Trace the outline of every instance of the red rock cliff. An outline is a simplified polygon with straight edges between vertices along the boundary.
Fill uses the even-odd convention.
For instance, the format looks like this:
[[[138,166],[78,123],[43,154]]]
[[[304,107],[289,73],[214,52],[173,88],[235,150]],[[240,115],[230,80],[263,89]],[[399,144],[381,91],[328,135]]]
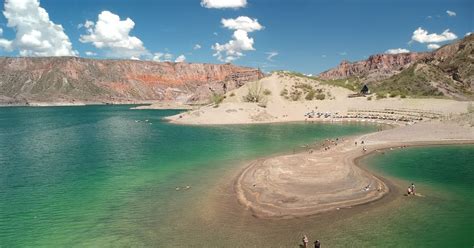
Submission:
[[[236,87],[240,87],[245,82],[257,80],[263,77],[262,72],[253,68],[241,67],[229,64],[218,65],[214,64],[181,63],[121,60],[98,60],[70,57],[47,57],[43,58],[0,58],[0,102],[26,102],[30,101],[45,102],[72,102],[76,101],[85,102],[117,103],[165,100],[185,102],[197,102],[207,100],[212,91],[230,90]]]

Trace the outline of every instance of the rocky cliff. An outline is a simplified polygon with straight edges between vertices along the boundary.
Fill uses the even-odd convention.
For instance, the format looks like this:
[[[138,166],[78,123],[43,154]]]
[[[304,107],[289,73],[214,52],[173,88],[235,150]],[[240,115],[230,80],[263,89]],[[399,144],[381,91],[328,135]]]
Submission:
[[[429,53],[402,53],[398,54],[378,54],[370,56],[367,60],[357,61],[352,63],[345,60],[340,63],[336,68],[328,70],[318,75],[322,79],[342,79],[350,77],[363,77],[367,80],[372,81],[387,78],[399,72],[415,62],[430,55]]]
[[[472,34],[451,44],[448,44],[432,52],[420,53],[388,54],[382,54],[374,55],[365,60],[351,63],[344,61],[336,68],[324,72],[319,75],[320,79],[335,83],[341,84],[353,90],[360,89],[361,85],[366,84],[374,91],[382,95],[389,94],[392,96],[400,95],[413,96],[444,96],[464,100],[472,100],[474,95],[474,35]]]
[[[205,103],[213,92],[220,92],[238,87],[246,82],[258,80],[263,77],[262,72],[253,68],[241,67],[229,64],[217,65],[213,64],[181,63],[122,60],[98,60],[73,57],[16,58],[15,58],[3,57],[0,61],[0,103],[7,104],[24,104],[29,102],[50,103],[123,103],[161,101],[177,101],[185,103]]]

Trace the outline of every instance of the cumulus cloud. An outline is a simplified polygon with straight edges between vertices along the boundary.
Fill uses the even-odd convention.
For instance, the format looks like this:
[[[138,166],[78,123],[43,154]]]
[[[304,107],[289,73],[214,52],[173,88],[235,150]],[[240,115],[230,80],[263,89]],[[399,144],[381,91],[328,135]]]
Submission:
[[[87,21],[82,26],[86,28],[87,34],[79,36],[82,43],[92,43],[96,48],[105,49],[109,57],[138,58],[144,55],[148,55],[149,53],[139,38],[130,35],[131,30],[134,28],[135,24],[132,19],[128,18],[121,20],[119,16],[109,11],[102,11],[98,16],[97,22]]]
[[[456,12],[448,10],[446,12],[448,15],[449,16],[453,17],[456,16]]]
[[[427,47],[428,49],[432,49],[431,50],[440,48],[440,45],[436,44],[428,44]]]
[[[472,32],[468,32],[464,35],[467,36],[468,36],[472,34]]]
[[[201,6],[207,8],[214,8],[218,9],[227,8],[233,8],[235,9],[245,7],[247,4],[247,0],[202,0],[201,2]]]
[[[219,61],[229,62],[233,61],[245,55],[242,52],[256,50],[253,46],[254,42],[254,39],[249,37],[248,33],[260,30],[264,28],[258,21],[257,19],[252,19],[246,16],[241,16],[235,19],[222,19],[221,22],[224,27],[234,31],[232,38],[228,43],[222,44],[217,43],[211,47],[215,52],[213,56],[217,57]]]
[[[96,53],[91,51],[87,51],[84,53],[88,56],[95,56],[98,54]]]
[[[169,53],[164,53],[158,52],[153,54],[152,60],[158,62],[164,62],[162,61],[168,62],[172,60],[173,59],[173,55]]]
[[[14,29],[16,33],[15,39],[11,40],[0,38],[0,47],[7,51],[19,50],[20,56],[75,56],[79,53],[73,49],[72,45],[62,26],[53,22],[49,19],[49,15],[45,9],[41,7],[38,0],[24,0],[18,1],[10,0],[6,0],[4,4],[4,9],[3,13],[7,21],[7,27]]]
[[[389,49],[386,51],[384,52],[387,54],[394,54],[405,53],[409,53],[410,51],[406,49],[401,48],[397,48],[395,49]]]
[[[420,43],[436,43],[453,40],[457,38],[457,36],[453,33],[448,30],[450,29],[447,29],[440,34],[435,33],[429,34],[428,31],[424,30],[420,27],[418,29],[414,31],[412,37],[412,41],[416,41]]]
[[[200,44],[195,44],[193,48],[193,50],[198,50],[202,48]]]
[[[179,55],[175,60],[175,62],[179,63],[180,62],[184,62],[186,59],[187,58],[183,55]]]
[[[266,54],[268,55],[266,59],[270,61],[273,61],[273,57],[277,56],[278,54],[279,56],[279,53],[275,51],[271,51],[273,52],[267,52]]]

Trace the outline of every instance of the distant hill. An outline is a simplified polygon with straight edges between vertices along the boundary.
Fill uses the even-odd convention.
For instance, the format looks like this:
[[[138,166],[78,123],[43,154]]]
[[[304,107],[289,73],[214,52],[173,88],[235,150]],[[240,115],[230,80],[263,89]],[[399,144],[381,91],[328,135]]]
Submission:
[[[360,89],[363,84],[367,84],[372,91],[377,93],[382,97],[386,95],[397,96],[395,95],[410,96],[443,96],[463,100],[472,99],[474,94],[474,35],[472,34],[465,38],[444,46],[432,52],[422,53],[380,54],[371,56],[366,60],[351,63],[344,60],[337,68],[326,71],[318,75],[319,79],[354,90]]]
[[[154,101],[177,101],[185,103],[195,103],[206,102],[214,91],[221,92],[225,89],[230,90],[240,86],[249,81],[254,81],[263,77],[262,72],[256,69],[226,64],[217,65],[213,64],[181,63],[122,60],[100,60],[71,57],[13,58],[4,56],[0,61],[0,104],[27,104],[32,102],[47,103],[126,103]]]

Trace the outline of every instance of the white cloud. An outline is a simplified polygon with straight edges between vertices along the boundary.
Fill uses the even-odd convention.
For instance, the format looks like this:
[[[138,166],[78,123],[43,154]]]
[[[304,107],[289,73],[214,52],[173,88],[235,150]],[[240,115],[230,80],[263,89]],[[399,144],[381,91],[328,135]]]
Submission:
[[[343,51],[345,52],[340,52],[339,55],[342,56],[346,56],[347,54],[347,52]]]
[[[222,19],[221,22],[226,29],[235,30],[232,37],[232,40],[224,44],[215,43],[211,48],[216,51],[213,56],[217,57],[219,61],[229,62],[233,61],[245,55],[242,52],[256,50],[253,46],[254,42],[254,39],[249,37],[248,33],[260,30],[264,28],[263,26],[259,24],[257,19],[252,19],[245,16],[241,16],[235,19]]]
[[[234,19],[222,19],[221,21],[223,26],[231,30],[242,30],[246,32],[250,32],[257,31],[263,29],[263,26],[259,24],[257,19],[252,19],[246,16],[239,16],[238,18]]]
[[[405,53],[409,53],[410,51],[406,49],[401,48],[397,48],[395,49],[389,49],[386,51],[384,52],[387,54],[394,54]]]
[[[217,32],[213,32],[214,37],[215,36],[218,36],[218,33]]]
[[[119,16],[109,11],[102,11],[98,16],[98,21],[94,23],[90,21],[86,21],[82,26],[87,29],[87,34],[80,36],[80,41],[84,43],[92,43],[97,48],[106,50],[109,57],[115,57],[130,58],[134,57],[137,58],[143,55],[148,55],[149,53],[140,39],[134,36],[130,36],[130,32],[134,28],[135,24],[129,17],[121,21]]]
[[[428,49],[432,49],[431,50],[440,48],[440,45],[436,44],[428,44],[427,47]]]
[[[200,44],[195,44],[193,48],[193,50],[198,50],[202,48]]]
[[[449,16],[453,17],[456,16],[456,12],[448,10],[446,12],[448,15]]]
[[[468,32],[464,35],[467,36],[468,36],[472,34],[472,32]]]
[[[224,8],[233,8],[235,9],[245,7],[247,4],[247,0],[202,0],[201,2],[201,6],[207,8],[215,8],[219,9]]]
[[[152,59],[154,61],[159,62],[168,61],[168,62],[172,60],[173,59],[173,55],[169,53],[165,53],[157,52],[159,53],[154,53]],[[163,57],[163,61],[162,59]]]
[[[62,26],[54,23],[49,19],[49,15],[45,9],[41,7],[38,0],[24,0],[18,1],[10,0],[6,0],[4,6],[3,14],[7,20],[7,27],[14,29],[16,33],[15,39],[11,40],[0,38],[0,47],[8,51],[19,50],[20,56],[75,56],[79,53],[73,49],[72,45]]]
[[[95,56],[98,54],[96,53],[91,51],[87,51],[84,53],[88,56]]]
[[[179,63],[180,62],[184,62],[186,59],[187,58],[183,55],[179,55],[175,60],[175,62]]]
[[[457,36],[453,33],[448,30],[450,29],[447,29],[440,34],[436,34],[436,33],[429,34],[428,31],[424,30],[420,27],[418,29],[414,31],[412,37],[412,41],[416,41],[420,43],[436,43],[453,40],[457,38]]]
[[[271,51],[273,52],[267,52],[266,54],[268,55],[266,59],[270,61],[273,61],[273,57],[277,56],[278,54],[279,56],[279,53],[275,51]]]

